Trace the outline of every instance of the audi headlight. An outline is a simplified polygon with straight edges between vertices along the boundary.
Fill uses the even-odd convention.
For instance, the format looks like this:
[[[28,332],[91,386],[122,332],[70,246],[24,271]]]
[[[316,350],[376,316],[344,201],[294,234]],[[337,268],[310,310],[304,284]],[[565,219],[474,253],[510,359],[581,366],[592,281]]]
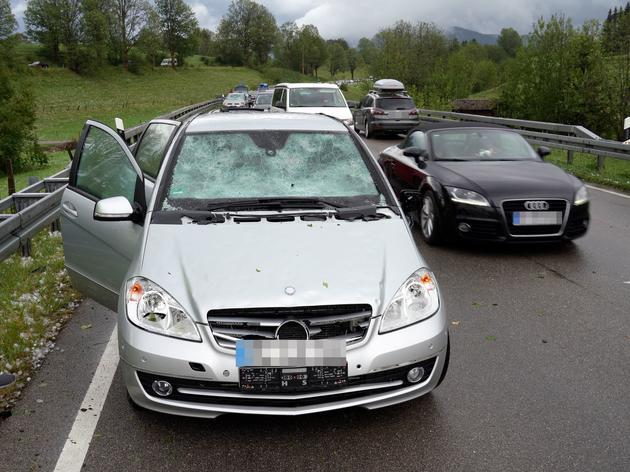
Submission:
[[[450,197],[453,202],[461,203],[470,205],[481,206],[489,207],[490,205],[488,201],[485,197],[478,193],[470,190],[447,186],[446,188],[448,193]]]
[[[583,185],[580,189],[576,192],[574,200],[574,205],[581,205],[589,201],[589,197],[588,192],[586,186]]]
[[[383,334],[421,321],[435,314],[439,308],[439,298],[437,286],[434,276],[428,269],[420,269],[412,274],[397,291],[383,315],[380,328],[379,333]]]
[[[139,277],[135,277],[127,281],[126,288],[126,310],[128,318],[133,324],[148,331],[164,335],[194,341],[201,342],[201,337],[194,322],[177,301],[161,287],[155,283],[147,279]]]

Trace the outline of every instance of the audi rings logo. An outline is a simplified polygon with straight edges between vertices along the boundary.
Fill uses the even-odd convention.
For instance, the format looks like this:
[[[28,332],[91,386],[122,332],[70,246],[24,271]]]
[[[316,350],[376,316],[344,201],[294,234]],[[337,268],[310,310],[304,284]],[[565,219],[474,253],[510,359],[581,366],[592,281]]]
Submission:
[[[525,201],[524,206],[527,210],[534,211],[544,211],[549,209],[549,203],[546,201]]]

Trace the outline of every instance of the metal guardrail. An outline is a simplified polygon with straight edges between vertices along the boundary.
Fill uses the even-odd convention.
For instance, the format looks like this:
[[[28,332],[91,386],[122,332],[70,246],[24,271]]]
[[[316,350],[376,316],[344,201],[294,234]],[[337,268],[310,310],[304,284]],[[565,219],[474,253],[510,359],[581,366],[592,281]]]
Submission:
[[[423,109],[418,109],[421,119],[426,119],[432,121],[440,121],[451,120],[470,121],[507,126],[513,129],[522,135],[532,144],[543,145],[568,151],[567,161],[572,163],[573,151],[598,156],[597,164],[599,169],[603,168],[605,156],[625,160],[630,160],[630,146],[620,142],[603,139],[591,131],[581,126],[534,121],[492,117],[461,113]]]
[[[50,224],[52,230],[56,230],[60,227],[58,222],[62,195],[68,181],[69,167],[52,176],[30,185],[24,189],[0,200],[0,262],[17,251],[21,252],[22,256],[29,256],[31,251],[31,238]],[[214,99],[179,109],[158,118],[177,120],[185,119],[191,115],[213,107],[221,103],[221,99]],[[125,130],[125,141],[131,146],[136,143],[148,123],[142,124]],[[73,149],[76,141],[55,142],[64,146],[64,149]]]

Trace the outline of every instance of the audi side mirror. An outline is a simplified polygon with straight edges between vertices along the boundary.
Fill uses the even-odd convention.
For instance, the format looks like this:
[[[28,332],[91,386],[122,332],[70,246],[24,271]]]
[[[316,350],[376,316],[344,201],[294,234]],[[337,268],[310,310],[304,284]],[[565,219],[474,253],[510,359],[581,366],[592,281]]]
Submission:
[[[417,147],[410,147],[403,150],[403,156],[410,157],[414,159],[418,166],[423,167],[426,165],[424,161],[429,157],[427,151]]]
[[[545,157],[551,154],[551,149],[545,146],[539,146],[537,150],[538,155],[544,160]]]
[[[127,198],[122,196],[116,196],[100,200],[96,203],[94,211],[94,219],[101,221],[123,221],[132,220],[134,215],[134,210],[131,204]]]

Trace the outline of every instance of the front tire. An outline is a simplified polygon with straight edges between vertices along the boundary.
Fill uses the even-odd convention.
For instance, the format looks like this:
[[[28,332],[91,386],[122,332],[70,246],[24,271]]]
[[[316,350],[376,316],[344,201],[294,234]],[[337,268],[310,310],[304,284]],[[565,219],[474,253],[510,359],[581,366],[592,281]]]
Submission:
[[[437,245],[441,240],[441,223],[439,211],[435,197],[432,191],[428,191],[422,195],[419,209],[418,210],[419,215],[418,216],[421,236],[424,241],[431,245]]]

